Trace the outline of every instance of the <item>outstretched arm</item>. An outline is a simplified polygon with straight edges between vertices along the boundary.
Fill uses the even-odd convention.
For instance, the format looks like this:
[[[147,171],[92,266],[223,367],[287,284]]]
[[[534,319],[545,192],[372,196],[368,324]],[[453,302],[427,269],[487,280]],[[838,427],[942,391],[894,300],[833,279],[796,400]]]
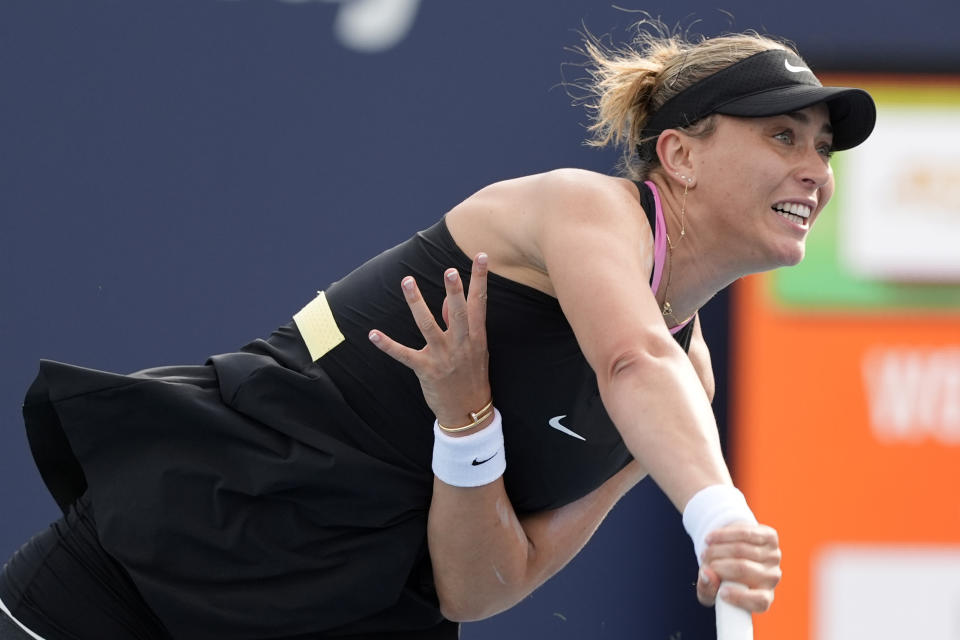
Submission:
[[[724,554],[734,560],[735,571],[714,556],[705,571],[713,584],[701,580],[699,594],[705,603],[714,600],[719,579],[747,585],[736,599],[754,611],[766,609],[779,578],[779,549],[774,531],[756,524],[740,493],[735,490],[722,453],[710,399],[713,386],[706,381],[705,346],[698,332],[689,358],[668,333],[658,301],[647,284],[653,264],[651,230],[633,193],[569,172],[547,177],[551,182],[536,213],[535,244],[553,290],[596,376],[604,405],[630,451],[681,512],[701,562],[710,546],[707,535],[734,522],[752,533],[737,545],[724,547]],[[686,277],[687,287],[691,287],[706,274],[694,272]]]

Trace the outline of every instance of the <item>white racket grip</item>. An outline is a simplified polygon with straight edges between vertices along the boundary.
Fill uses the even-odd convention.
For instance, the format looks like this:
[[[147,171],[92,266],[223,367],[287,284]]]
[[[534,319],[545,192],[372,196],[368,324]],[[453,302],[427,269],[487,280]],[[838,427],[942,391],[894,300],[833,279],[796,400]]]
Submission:
[[[748,611],[730,603],[718,596],[715,605],[717,640],[753,640],[752,614]],[[722,584],[736,588],[747,588],[743,585],[727,581]]]

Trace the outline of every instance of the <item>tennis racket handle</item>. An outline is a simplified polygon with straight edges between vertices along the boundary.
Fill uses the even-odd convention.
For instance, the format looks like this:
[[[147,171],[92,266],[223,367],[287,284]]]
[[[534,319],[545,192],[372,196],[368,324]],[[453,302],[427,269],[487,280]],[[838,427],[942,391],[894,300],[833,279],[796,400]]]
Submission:
[[[715,603],[717,640],[753,640],[753,633],[752,616],[750,612],[727,602],[718,596]],[[726,582],[724,584],[738,588],[747,588],[737,583]]]

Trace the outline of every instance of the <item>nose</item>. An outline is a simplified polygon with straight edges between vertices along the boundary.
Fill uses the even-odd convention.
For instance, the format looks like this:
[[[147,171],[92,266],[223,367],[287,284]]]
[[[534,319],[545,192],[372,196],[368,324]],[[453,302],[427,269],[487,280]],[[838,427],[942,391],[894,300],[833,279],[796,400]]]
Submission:
[[[811,187],[818,188],[828,183],[832,175],[832,169],[829,162],[819,150],[814,146],[810,146],[802,155],[802,160],[799,165],[797,171],[797,178],[806,185]]]

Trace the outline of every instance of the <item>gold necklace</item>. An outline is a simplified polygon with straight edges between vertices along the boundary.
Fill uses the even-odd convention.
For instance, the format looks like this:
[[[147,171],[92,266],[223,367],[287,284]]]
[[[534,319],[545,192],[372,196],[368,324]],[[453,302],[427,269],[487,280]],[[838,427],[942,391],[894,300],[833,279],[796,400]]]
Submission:
[[[672,268],[674,244],[671,240],[665,224],[665,233],[668,246],[668,270],[667,281],[664,290],[664,302],[661,308],[663,317],[671,317],[675,326],[680,323],[675,315],[671,304],[668,299],[669,288],[672,277]],[[677,243],[678,244],[685,238],[685,205],[689,186],[691,179],[687,178],[687,181],[682,198],[681,213],[681,231]]]

